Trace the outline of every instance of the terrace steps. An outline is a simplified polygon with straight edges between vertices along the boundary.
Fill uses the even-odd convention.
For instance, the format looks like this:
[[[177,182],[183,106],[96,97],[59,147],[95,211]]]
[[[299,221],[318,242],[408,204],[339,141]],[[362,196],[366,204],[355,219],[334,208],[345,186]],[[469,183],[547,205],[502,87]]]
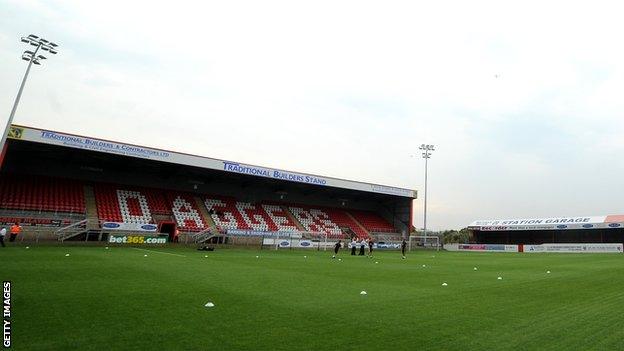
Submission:
[[[293,215],[288,207],[289,206],[281,206],[281,207],[284,212],[295,225],[299,231],[304,232],[306,231],[304,227],[297,218]]]
[[[194,196],[197,206],[197,207],[202,217],[203,217],[208,228],[217,228],[217,227],[211,215],[209,214],[205,204],[201,199],[199,196]]]
[[[99,223],[97,207],[94,190],[91,185],[84,185],[84,191],[86,214],[87,223],[86,226],[87,230],[95,229],[99,229],[100,226]]]
[[[369,238],[372,237],[370,232],[355,218],[352,214],[347,211],[344,211],[347,216],[352,219],[354,223],[360,227],[368,236]]]

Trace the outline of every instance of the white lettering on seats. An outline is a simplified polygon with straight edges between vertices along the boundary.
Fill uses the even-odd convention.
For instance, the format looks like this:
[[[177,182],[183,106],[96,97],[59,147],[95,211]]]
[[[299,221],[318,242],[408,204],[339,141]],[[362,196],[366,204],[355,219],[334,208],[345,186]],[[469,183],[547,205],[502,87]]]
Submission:
[[[138,191],[117,190],[117,194],[121,215],[124,223],[149,223],[152,221],[152,217],[146,197]],[[129,199],[135,200],[139,207],[129,205]]]
[[[240,226],[232,210],[228,209],[229,206],[224,202],[220,200],[216,199],[209,199],[205,199],[205,204],[208,211],[211,212],[211,216],[218,227],[225,229],[239,229]],[[234,207],[233,211],[237,211]]]
[[[273,221],[276,226],[278,231],[298,231],[297,227],[292,222],[290,218],[285,214],[283,209],[279,206],[275,205],[268,205],[264,204],[262,206],[265,211]]]
[[[254,230],[263,231],[269,231],[269,226],[263,216],[259,213],[257,208],[249,203],[241,202],[237,202],[236,206],[238,210],[247,224]]]
[[[185,199],[178,195],[173,202],[172,211],[177,222],[178,226],[186,228],[191,227],[203,229],[205,226],[198,211]]]

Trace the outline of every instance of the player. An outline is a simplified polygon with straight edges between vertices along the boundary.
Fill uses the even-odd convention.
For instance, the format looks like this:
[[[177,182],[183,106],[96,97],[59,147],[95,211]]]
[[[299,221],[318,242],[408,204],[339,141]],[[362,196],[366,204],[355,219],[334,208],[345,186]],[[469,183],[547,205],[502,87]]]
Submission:
[[[10,242],[14,242],[16,238],[21,232],[22,228],[19,223],[16,222],[10,229],[10,236],[9,240]]]
[[[373,241],[372,239],[368,239],[369,256],[371,258],[372,258],[373,246]]]
[[[332,258],[335,259],[337,254],[338,254],[338,252],[342,245],[341,240],[340,240],[335,244],[334,251],[334,256],[333,254]]]
[[[180,232],[178,228],[176,227],[174,232],[173,241],[175,243],[179,243],[179,236]]]
[[[405,252],[407,244],[406,240],[404,239],[403,238],[401,245],[402,259],[406,259]]]
[[[360,244],[359,256],[364,256],[365,254],[365,247],[366,245],[364,239],[361,239]]]
[[[0,229],[0,243],[2,247],[5,247],[4,238],[6,234],[6,228],[2,227],[2,229]]]
[[[355,238],[355,236],[352,240],[351,245],[351,255],[354,256],[356,255],[356,248],[357,242]]]

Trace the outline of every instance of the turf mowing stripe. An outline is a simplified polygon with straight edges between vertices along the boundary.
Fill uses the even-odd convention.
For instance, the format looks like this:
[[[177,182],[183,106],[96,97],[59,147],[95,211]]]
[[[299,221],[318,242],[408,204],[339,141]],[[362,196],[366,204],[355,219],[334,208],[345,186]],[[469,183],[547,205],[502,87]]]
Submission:
[[[171,253],[158,251],[146,249],[137,248],[133,248],[133,249],[138,250],[151,252],[163,254],[176,256],[181,257],[187,257],[184,255],[177,254]]]

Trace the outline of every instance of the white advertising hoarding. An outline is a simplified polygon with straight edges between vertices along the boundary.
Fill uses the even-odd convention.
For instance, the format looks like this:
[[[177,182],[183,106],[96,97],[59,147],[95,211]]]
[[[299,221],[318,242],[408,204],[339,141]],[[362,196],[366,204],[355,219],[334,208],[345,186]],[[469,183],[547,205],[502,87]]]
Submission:
[[[564,217],[533,218],[515,219],[491,220],[478,220],[471,223],[468,228],[472,230],[489,231],[507,231],[530,230],[560,230],[583,229],[595,229],[624,228],[624,216],[620,215],[610,215],[608,216],[596,216]]]
[[[157,231],[158,227],[154,224],[134,223],[110,222],[104,222],[101,226],[103,230],[122,231],[126,231],[149,232],[153,232]]]
[[[553,244],[531,245],[524,245],[523,252],[530,253],[623,253],[623,244],[606,244],[576,243],[578,244],[571,243],[569,244]]]

